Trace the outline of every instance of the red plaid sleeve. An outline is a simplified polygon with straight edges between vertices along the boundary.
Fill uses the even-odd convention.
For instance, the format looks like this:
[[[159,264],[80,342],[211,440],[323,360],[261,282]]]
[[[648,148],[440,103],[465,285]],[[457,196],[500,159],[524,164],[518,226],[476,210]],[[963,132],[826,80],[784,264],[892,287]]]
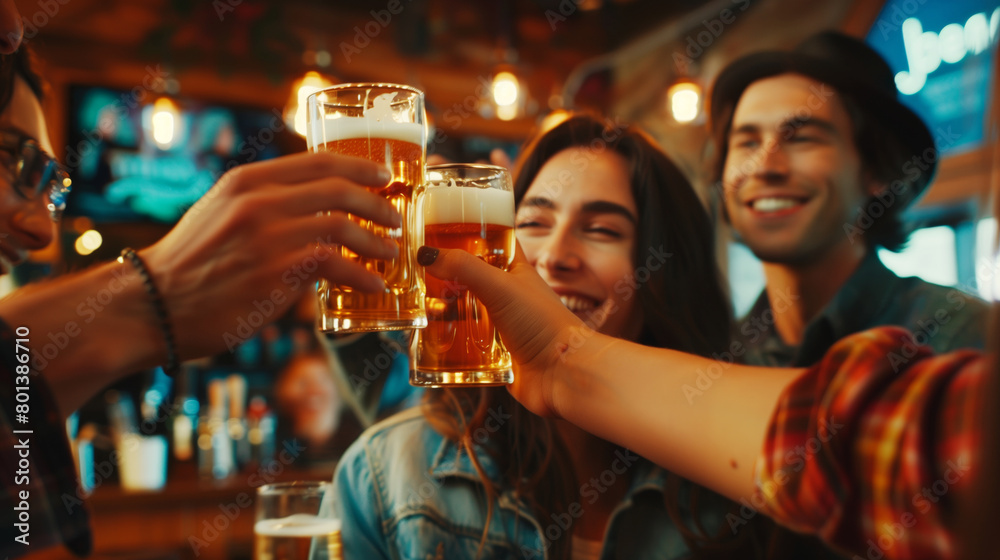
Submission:
[[[848,337],[831,348],[821,362],[803,374],[784,392],[776,409],[757,466],[758,498],[763,512],[794,530],[817,534],[833,545],[863,558],[936,559],[955,557],[956,504],[959,494],[967,491],[971,466],[977,464],[983,385],[986,379],[987,359],[976,351],[959,351],[936,357],[927,348],[916,346],[907,330],[883,326]]]

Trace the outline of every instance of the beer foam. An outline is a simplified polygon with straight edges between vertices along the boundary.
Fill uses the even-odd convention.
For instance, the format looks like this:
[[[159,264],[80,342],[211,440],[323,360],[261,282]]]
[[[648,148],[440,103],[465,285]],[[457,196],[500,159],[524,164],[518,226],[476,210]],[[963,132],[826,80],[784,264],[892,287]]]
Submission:
[[[273,537],[319,537],[337,533],[341,530],[342,521],[338,519],[322,518],[314,515],[304,514],[295,514],[285,518],[260,520],[255,523],[254,532],[257,535]]]
[[[393,93],[386,93],[372,99],[372,107],[365,109],[363,117],[347,117],[339,115],[325,115],[322,120],[313,120],[308,129],[307,145],[313,147],[328,142],[348,139],[373,137],[408,142],[422,146],[426,144],[426,132],[423,123],[397,122],[391,109]]]
[[[307,140],[310,147],[329,142],[358,138],[365,139],[371,137],[389,139],[412,143],[422,147],[425,143],[425,130],[422,124],[417,123],[379,122],[364,118],[342,117],[335,118],[328,115],[323,121],[315,120],[309,128],[310,135]]]
[[[431,186],[423,193],[423,216],[425,225],[453,223],[485,223],[513,227],[514,223],[514,197],[512,192],[493,188],[460,187],[454,186]]]

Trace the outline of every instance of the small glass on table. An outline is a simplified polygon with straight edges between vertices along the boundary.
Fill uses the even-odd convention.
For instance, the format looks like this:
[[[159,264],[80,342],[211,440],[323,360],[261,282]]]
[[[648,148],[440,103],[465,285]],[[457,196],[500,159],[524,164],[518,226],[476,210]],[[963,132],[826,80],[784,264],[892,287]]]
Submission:
[[[417,202],[417,213],[423,225],[424,243],[429,247],[462,249],[475,255],[495,267],[507,270],[514,259],[516,243],[514,232],[514,198],[510,173],[503,167],[473,164],[428,165],[425,184]],[[411,384],[418,386],[505,385],[513,382],[511,359],[481,302],[462,285],[426,275],[426,305],[428,326],[415,332],[411,349]]]
[[[254,556],[254,560],[342,560],[341,539],[341,523],[339,519],[320,517],[323,499],[332,499],[332,484],[328,482],[297,481],[262,485],[257,492]]]

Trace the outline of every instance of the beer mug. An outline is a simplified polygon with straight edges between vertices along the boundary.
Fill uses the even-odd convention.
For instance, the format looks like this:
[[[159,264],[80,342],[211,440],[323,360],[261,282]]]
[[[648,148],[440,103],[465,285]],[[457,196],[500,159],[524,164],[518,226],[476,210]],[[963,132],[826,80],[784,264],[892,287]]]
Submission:
[[[315,481],[277,483],[260,486],[257,491],[256,518],[254,528],[254,560],[342,560],[341,539],[341,523],[339,519],[320,517],[321,505],[325,497],[328,501],[332,492],[332,483]]]
[[[425,326],[423,271],[416,265],[415,252],[422,242],[413,235],[418,232],[413,211],[415,193],[423,181],[426,138],[424,93],[408,86],[386,84],[343,84],[313,93],[307,99],[307,146],[311,152],[326,151],[368,159],[386,166],[392,173],[391,183],[377,190],[402,214],[403,225],[400,229],[382,227],[365,220],[354,219],[368,230],[396,241],[399,248],[399,258],[389,260],[362,258],[345,247],[338,247],[341,256],[359,263],[384,279],[386,287],[382,293],[363,293],[322,280],[318,283],[318,327],[325,332],[364,332],[420,328]]]
[[[472,253],[495,267],[507,270],[514,259],[516,242],[514,232],[514,197],[510,174],[503,167],[469,164],[447,164],[428,167],[424,188],[418,199],[418,214],[422,223],[425,245],[438,248],[458,248]],[[411,384],[419,386],[474,385],[486,386],[508,384],[513,381],[510,356],[490,320],[485,307],[464,286],[428,275],[426,279],[426,306],[429,326],[416,332],[411,345]]]

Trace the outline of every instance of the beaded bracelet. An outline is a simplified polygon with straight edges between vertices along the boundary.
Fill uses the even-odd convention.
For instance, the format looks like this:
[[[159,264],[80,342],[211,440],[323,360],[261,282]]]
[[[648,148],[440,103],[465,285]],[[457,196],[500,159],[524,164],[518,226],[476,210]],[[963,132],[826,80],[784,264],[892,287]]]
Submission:
[[[165,306],[164,301],[155,284],[144,261],[133,248],[124,248],[121,253],[118,261],[123,263],[124,259],[128,259],[141,276],[146,291],[152,300],[166,343],[167,351],[167,360],[163,368],[165,373],[172,377],[180,367],[175,339],[169,318]]]

